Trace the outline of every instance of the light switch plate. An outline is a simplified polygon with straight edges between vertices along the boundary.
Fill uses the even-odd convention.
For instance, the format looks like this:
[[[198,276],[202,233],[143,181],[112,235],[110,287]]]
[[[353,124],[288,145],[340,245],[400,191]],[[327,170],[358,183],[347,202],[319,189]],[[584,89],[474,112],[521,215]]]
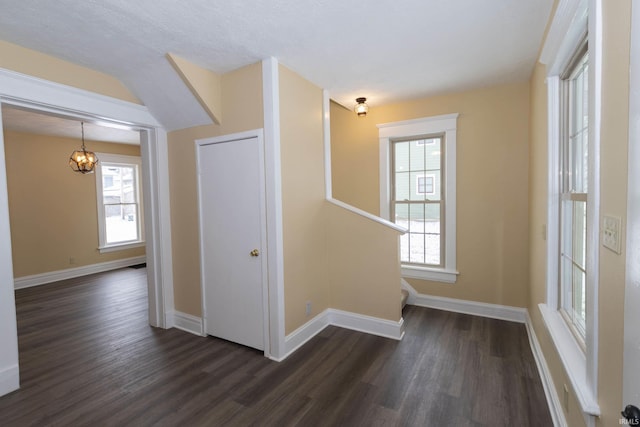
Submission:
[[[622,253],[620,247],[621,243],[621,219],[622,218],[608,215],[605,215],[603,221],[603,231],[602,242],[603,246],[609,249],[618,254]]]

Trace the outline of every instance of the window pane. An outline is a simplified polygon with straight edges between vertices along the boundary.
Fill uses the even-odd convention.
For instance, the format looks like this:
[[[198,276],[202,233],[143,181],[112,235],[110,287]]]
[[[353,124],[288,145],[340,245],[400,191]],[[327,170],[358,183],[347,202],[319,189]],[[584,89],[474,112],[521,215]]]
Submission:
[[[572,257],[575,263],[584,270],[586,266],[586,202],[577,201],[573,201],[573,246]]]
[[[408,171],[406,172],[399,172],[395,174],[395,200],[399,201],[410,200],[410,181],[411,175]]]
[[[414,171],[425,170],[425,147],[428,146],[424,144],[424,140],[421,141],[412,141],[408,142],[410,146],[410,156],[411,170]],[[419,143],[422,142],[422,144]]]
[[[425,208],[424,204],[412,204],[410,207],[410,212],[409,231],[416,233],[425,233]]]
[[[441,159],[442,155],[441,150],[442,140],[441,138],[433,139],[434,143],[426,146],[426,169],[428,174],[434,176],[434,185],[433,194],[428,197],[431,200],[441,200]]]
[[[573,299],[572,303],[573,307],[574,321],[576,326],[580,332],[584,334],[586,313],[586,305],[585,284],[586,280],[585,273],[576,266],[574,266],[573,273]]]
[[[440,248],[441,238],[441,225],[440,214],[441,208],[440,203],[432,203],[426,205],[425,214],[426,252],[426,264],[438,265],[441,264],[441,252]]]
[[[407,172],[410,170],[409,153],[409,142],[397,142],[392,145],[394,151],[393,155],[394,161],[394,172]]]
[[[425,184],[425,175],[423,171],[417,172],[410,172],[411,177],[410,182],[410,200],[417,201],[421,200],[425,200],[426,195],[424,191],[425,189],[425,185],[420,186],[420,181],[422,181],[422,184]],[[421,192],[420,190],[424,190]]]
[[[425,235],[421,233],[420,234],[414,233],[406,233],[409,234],[409,263],[425,263]]]
[[[106,234],[106,239],[108,244],[138,240],[138,224],[137,205],[111,205],[105,206]]]

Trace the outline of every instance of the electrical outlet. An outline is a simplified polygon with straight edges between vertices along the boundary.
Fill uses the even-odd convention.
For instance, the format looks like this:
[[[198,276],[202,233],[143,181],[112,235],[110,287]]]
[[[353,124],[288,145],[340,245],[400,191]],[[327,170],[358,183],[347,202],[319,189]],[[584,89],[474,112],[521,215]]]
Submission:
[[[76,261],[74,257],[70,257],[69,260],[69,264],[71,265],[75,265]]]
[[[621,237],[621,218],[607,215],[605,215],[603,219],[603,231],[602,242],[603,246],[609,249],[618,254],[622,253],[620,247]]]
[[[312,311],[312,305],[311,301],[307,301],[309,302],[306,302],[306,306],[305,310],[306,316],[310,316]]]

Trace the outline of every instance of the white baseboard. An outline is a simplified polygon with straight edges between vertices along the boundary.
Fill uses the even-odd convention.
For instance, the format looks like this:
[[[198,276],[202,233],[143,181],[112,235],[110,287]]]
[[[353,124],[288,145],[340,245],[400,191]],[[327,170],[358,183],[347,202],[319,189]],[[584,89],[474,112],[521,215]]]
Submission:
[[[525,324],[527,331],[532,352],[538,369],[545,394],[552,419],[555,427],[565,427],[567,424],[557,391],[543,353],[533,327],[530,316],[526,312],[526,320]]]
[[[331,325],[392,339],[401,340],[404,334],[404,321],[402,318],[397,322],[340,310],[334,309],[327,309],[285,337],[285,354],[280,358],[271,358],[279,362],[285,359],[328,326]]]
[[[420,294],[403,279],[402,282],[402,287],[410,292],[407,304],[472,315],[521,323],[526,323],[527,310],[523,308],[486,303],[435,296]]]
[[[283,356],[279,358],[271,357],[272,360],[280,362],[287,358],[324,329],[330,325],[329,320],[328,310],[325,310],[307,322],[285,337],[285,351]]]
[[[169,313],[167,317],[168,318],[167,327],[169,328],[174,327],[181,330],[200,336],[204,336],[204,331],[202,318],[178,311],[174,311]]]
[[[14,365],[0,371],[0,396],[2,396],[18,389],[19,387],[19,369],[18,365]]]
[[[139,264],[146,262],[146,256],[139,256],[89,265],[33,275],[14,278],[14,289],[21,289],[45,284],[54,282],[88,275],[117,269]]]
[[[334,309],[328,309],[329,323],[332,325],[361,332],[397,340],[401,340],[404,335],[404,319],[402,318],[398,321],[393,321],[340,310]]]

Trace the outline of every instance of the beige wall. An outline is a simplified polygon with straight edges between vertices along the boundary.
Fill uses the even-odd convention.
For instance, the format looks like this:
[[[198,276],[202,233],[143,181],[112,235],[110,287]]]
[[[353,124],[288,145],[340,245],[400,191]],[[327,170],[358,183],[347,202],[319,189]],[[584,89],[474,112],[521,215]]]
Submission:
[[[96,197],[95,174],[85,175],[74,173],[68,165],[69,155],[80,146],[80,140],[15,132],[4,131],[14,276],[21,277],[143,255],[145,251],[143,247],[101,254],[98,249],[97,201]],[[114,153],[140,156],[139,146],[87,141],[87,147],[96,152]],[[73,264],[69,258],[74,258]]]
[[[400,292],[399,233],[393,229],[357,215],[340,207],[327,202],[328,227],[327,231],[328,245],[328,267],[330,287],[330,307],[354,313],[395,321],[401,318]]]
[[[329,307],[329,289],[327,267],[326,213],[325,209],[323,129],[322,118],[322,90],[285,67],[279,66],[280,100],[282,205],[283,219],[285,311],[285,330],[288,334],[324,310]],[[309,300],[312,304],[312,313],[308,318],[305,314],[305,305]]]
[[[168,133],[171,220],[173,251],[174,291],[175,310],[197,316],[201,316],[200,262],[198,228],[197,181],[195,165],[195,139],[225,135],[263,127],[262,76],[262,68],[260,62],[226,74],[222,76],[222,107],[224,119],[221,125],[212,125],[190,128]]]
[[[141,104],[140,100],[135,96],[117,79],[109,75],[42,53],[0,40],[0,68],[6,69],[62,84],[131,102]]]
[[[408,280],[419,293],[512,306],[524,307],[528,306],[528,179],[529,85],[525,83],[505,85],[381,106],[372,106],[366,118],[357,118],[353,112],[332,103],[331,111],[332,163],[333,197],[375,214],[379,214],[379,149],[377,124],[451,113],[460,113],[458,120],[457,147],[457,257],[460,275],[455,285],[417,280]]]
[[[615,2],[603,2],[603,64],[601,144],[600,215],[611,214],[622,218],[623,228],[626,220],[629,78],[630,0],[622,0]],[[545,68],[539,64],[531,80],[531,91],[530,210],[530,239],[531,243],[530,264],[530,311],[535,331],[551,370],[554,382],[561,397],[563,384],[570,386],[556,351],[548,336],[537,306],[545,301],[546,244],[540,231],[546,222],[547,192],[546,87],[544,83]],[[599,280],[599,303],[598,400],[602,414],[597,424],[602,427],[619,425],[620,412],[623,407],[622,395],[623,355],[625,248],[622,244],[622,256],[600,247]],[[585,425],[575,399],[575,393],[571,389],[569,410],[565,410],[570,426]]]

